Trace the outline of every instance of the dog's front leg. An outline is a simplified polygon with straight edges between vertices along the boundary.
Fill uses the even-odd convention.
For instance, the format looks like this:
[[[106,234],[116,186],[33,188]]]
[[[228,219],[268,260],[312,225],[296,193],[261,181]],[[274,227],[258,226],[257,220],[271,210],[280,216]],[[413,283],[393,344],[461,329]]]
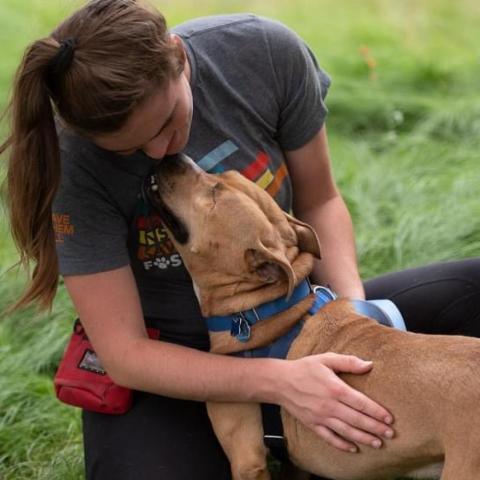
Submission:
[[[267,450],[263,442],[263,432],[260,405],[251,403],[226,403],[214,402],[207,404],[208,413],[216,435],[230,461],[233,480],[270,480],[267,464]]]

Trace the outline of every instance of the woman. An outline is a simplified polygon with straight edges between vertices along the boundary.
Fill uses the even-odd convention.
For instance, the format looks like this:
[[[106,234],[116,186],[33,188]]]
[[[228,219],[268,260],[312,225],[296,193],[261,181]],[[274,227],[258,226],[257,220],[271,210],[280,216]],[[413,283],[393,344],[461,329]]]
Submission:
[[[316,227],[325,257],[315,267],[313,281],[329,285],[343,296],[364,298],[364,290],[357,271],[351,221],[331,175],[325,127],[326,110],[323,101],[330,82],[307,47],[294,33],[277,23],[250,15],[223,16],[195,20],[168,31],[161,13],[134,0],[93,0],[64,21],[49,37],[32,43],[18,71],[11,106],[12,132],[2,151],[9,145],[8,188],[12,232],[24,263],[36,262],[31,281],[18,307],[35,301],[47,308],[52,302],[60,273],[97,355],[115,383],[137,390],[132,410],[118,417],[83,411],[87,479],[168,478],[229,479],[229,466],[211,430],[203,402],[209,399],[279,403],[334,446],[355,453],[358,443],[377,448],[394,435],[391,413],[342,382],[334,372],[368,373],[372,364],[354,357],[326,354],[293,361],[220,357],[209,354],[207,336],[187,272],[157,217],[139,195],[140,185],[154,163],[166,155],[184,151],[206,170],[216,172],[233,168],[265,187],[286,211],[292,207],[296,216]],[[383,297],[411,282],[394,277]],[[146,325],[160,328],[160,341],[148,339]],[[378,297],[375,283],[368,292]]]

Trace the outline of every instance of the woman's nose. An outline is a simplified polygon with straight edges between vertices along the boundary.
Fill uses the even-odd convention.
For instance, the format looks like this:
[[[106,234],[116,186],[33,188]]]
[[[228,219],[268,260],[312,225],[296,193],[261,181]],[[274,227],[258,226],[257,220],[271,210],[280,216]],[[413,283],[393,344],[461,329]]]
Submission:
[[[156,159],[162,159],[166,155],[168,146],[170,142],[168,137],[161,137],[159,136],[154,138],[142,147],[144,153],[151,158]]]

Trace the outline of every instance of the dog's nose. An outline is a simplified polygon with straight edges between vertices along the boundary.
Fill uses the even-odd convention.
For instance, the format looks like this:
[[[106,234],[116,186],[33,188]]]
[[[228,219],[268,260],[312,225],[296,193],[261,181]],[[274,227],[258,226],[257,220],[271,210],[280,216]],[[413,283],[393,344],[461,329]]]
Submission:
[[[186,155],[182,153],[177,154],[165,156],[162,160],[159,161],[155,168],[155,173],[160,176],[165,175],[163,176],[174,174],[184,174],[190,170],[194,170],[198,169],[195,163]]]

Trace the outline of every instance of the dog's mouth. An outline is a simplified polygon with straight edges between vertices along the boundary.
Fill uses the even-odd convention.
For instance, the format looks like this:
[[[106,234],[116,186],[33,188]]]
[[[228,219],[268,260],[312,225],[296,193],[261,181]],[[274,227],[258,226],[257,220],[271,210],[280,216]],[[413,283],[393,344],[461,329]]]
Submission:
[[[178,243],[183,245],[187,243],[189,238],[189,233],[185,224],[171,209],[165,202],[162,197],[162,192],[169,187],[167,177],[168,179],[167,171],[171,170],[175,162],[177,155],[175,155],[171,158],[167,157],[159,163],[146,178],[142,186],[142,194],[147,202],[150,203],[160,216],[163,222]],[[165,161],[166,165],[162,165]]]

